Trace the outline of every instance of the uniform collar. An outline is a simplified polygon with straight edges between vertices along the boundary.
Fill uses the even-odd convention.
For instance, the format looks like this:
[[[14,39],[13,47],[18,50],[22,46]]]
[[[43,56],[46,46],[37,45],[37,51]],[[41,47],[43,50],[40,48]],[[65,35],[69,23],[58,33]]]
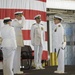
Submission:
[[[19,20],[15,18],[15,21],[17,21]]]
[[[61,23],[57,23],[59,24],[56,24],[56,26],[61,25]]]
[[[11,26],[8,24],[3,24],[6,26]]]
[[[35,24],[39,25],[41,24],[41,22],[39,24],[37,23]]]

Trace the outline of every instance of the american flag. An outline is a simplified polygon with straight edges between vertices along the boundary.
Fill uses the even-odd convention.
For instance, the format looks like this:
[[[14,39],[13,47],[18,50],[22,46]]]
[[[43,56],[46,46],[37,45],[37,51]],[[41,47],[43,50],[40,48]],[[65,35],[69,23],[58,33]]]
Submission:
[[[35,22],[34,18],[37,14],[41,14],[42,20],[42,24],[44,24],[45,32],[45,42],[43,50],[43,58],[46,59],[47,59],[48,50],[47,47],[47,31],[46,16],[46,0],[0,0],[0,28],[3,24],[2,18],[3,19],[5,17],[11,17],[9,18],[14,19],[15,18],[14,13],[14,12],[19,11],[23,11],[23,13],[26,19],[25,24],[22,30],[23,33],[24,45],[30,45],[34,51],[34,49],[32,45],[31,46],[30,32],[32,24]]]

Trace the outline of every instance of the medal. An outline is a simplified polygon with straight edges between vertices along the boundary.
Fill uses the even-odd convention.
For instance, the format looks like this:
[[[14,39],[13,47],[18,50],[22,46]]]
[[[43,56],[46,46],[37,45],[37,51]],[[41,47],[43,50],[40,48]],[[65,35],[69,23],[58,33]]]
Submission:
[[[43,27],[41,27],[41,30],[43,30]]]

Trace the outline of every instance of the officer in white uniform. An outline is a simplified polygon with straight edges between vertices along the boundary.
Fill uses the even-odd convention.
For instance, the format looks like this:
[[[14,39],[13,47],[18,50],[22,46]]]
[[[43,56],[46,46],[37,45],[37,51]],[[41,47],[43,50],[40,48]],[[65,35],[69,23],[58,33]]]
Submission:
[[[36,20],[36,23],[33,24],[31,28],[31,42],[34,47],[34,58],[35,68],[38,69],[44,69],[42,66],[41,62],[42,58],[43,47],[44,41],[44,36],[45,38],[44,33],[44,27],[42,23],[41,25],[41,15],[36,15],[34,19]]]
[[[1,31],[1,36],[3,40],[2,41],[1,48],[2,46],[3,58],[3,75],[14,75],[13,70],[13,64],[14,56],[17,46],[16,39],[15,32],[14,28],[10,25],[12,23],[10,21],[12,20],[8,17],[4,18],[4,19],[3,23],[4,21],[4,26],[2,27],[0,31]]]
[[[25,46],[24,45],[22,31],[23,26],[25,23],[25,17],[23,15],[23,11],[18,11],[13,14],[15,14],[15,18],[12,23],[13,28],[14,27],[16,35],[17,45],[17,49],[15,54],[14,65],[14,73],[17,74],[22,74],[24,72],[20,71],[21,61],[21,47]]]
[[[61,17],[56,15],[55,17],[54,15],[54,19],[55,27],[53,31],[54,31],[53,34],[53,35],[55,39],[53,40],[54,44],[54,47],[57,53],[58,65],[57,71],[54,72],[57,73],[64,73],[64,49],[66,45],[65,34],[64,36],[64,31],[63,27],[61,23],[62,19]]]

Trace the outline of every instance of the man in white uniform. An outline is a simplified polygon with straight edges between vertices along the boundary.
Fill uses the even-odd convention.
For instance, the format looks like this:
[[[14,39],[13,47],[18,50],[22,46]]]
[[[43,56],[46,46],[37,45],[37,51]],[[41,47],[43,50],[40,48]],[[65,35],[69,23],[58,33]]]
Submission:
[[[34,47],[34,58],[35,68],[38,69],[44,69],[42,66],[41,59],[42,61],[42,54],[43,50],[44,38],[45,37],[44,34],[44,27],[42,23],[41,25],[41,15],[36,15],[34,19],[36,20],[36,23],[33,24],[31,28],[31,42]]]
[[[14,13],[15,14],[15,18],[12,23],[13,28],[14,27],[16,35],[17,45],[17,49],[15,53],[14,66],[14,73],[17,74],[22,74],[24,72],[20,71],[21,61],[21,47],[25,46],[24,45],[22,31],[23,26],[25,23],[25,17],[23,16],[23,12],[22,11],[19,11]]]
[[[57,73],[64,73],[64,49],[66,45],[65,34],[64,36],[64,31],[63,27],[61,23],[62,19],[60,16],[54,16],[54,20],[55,26],[53,32],[53,37],[56,39],[53,40],[54,44],[52,45],[54,45],[54,49],[55,49],[57,53],[58,65],[57,71],[54,72]]]
[[[15,32],[14,28],[10,25],[11,21],[10,23],[11,19],[8,17],[4,18],[4,19],[3,23],[4,21],[4,26],[1,28],[0,33],[1,31],[1,36],[3,40],[2,41],[1,48],[2,46],[3,58],[3,75],[14,75],[13,70],[13,64],[14,56],[17,46],[16,39]]]

